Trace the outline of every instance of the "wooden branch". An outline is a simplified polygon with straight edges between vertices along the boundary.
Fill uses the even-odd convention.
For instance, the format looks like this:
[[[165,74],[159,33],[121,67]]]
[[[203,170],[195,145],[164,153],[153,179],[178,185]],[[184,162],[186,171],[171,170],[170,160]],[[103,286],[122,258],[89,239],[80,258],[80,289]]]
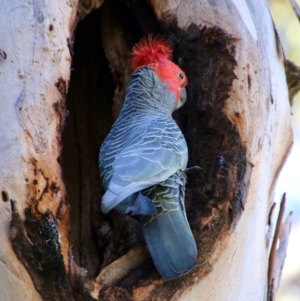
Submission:
[[[132,249],[128,253],[114,261],[108,266],[103,269],[97,277],[96,281],[102,285],[113,285],[126,276],[131,272],[146,262],[150,259],[150,255],[145,245],[139,245]]]

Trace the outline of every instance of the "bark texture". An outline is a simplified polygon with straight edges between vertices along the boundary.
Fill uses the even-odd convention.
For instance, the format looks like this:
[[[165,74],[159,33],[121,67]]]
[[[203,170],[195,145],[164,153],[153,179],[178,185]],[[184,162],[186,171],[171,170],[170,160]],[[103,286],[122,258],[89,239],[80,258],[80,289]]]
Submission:
[[[67,237],[69,230],[69,211],[65,198],[65,188],[61,175],[61,169],[59,164],[61,148],[61,132],[66,116],[64,101],[67,92],[70,72],[71,59],[68,43],[71,39],[75,21],[77,5],[77,1],[54,1],[46,2],[42,0],[27,2],[13,0],[3,2],[0,8],[2,35],[0,47],[5,56],[0,59],[1,68],[0,79],[0,107],[1,115],[0,122],[1,132],[0,147],[1,151],[0,166],[0,186],[2,198],[0,212],[1,242],[0,260],[1,264],[0,275],[1,282],[0,295],[0,300],[41,300],[40,294],[36,290],[22,262],[18,260],[12,248],[10,238],[18,238],[21,230],[12,226],[10,234],[9,227],[11,218],[10,199],[15,201],[15,210],[19,211],[23,220],[24,209],[28,207],[32,216],[38,221],[50,210],[58,222],[57,227],[59,231],[60,247],[63,261],[67,267],[69,244]],[[18,249],[22,248],[22,243],[20,239]]]
[[[0,223],[3,246],[0,253],[1,300],[42,300],[31,282],[47,301],[52,296],[57,300],[93,300],[90,292],[99,300],[263,300],[267,297],[268,244],[266,230],[277,177],[292,144],[289,98],[285,78],[284,59],[266,2],[257,0],[247,1],[181,0],[124,1],[120,0],[100,1],[82,1],[78,8],[76,2],[45,2],[40,0],[24,4],[14,0],[1,6],[1,25],[5,33],[0,49],[0,63],[3,70],[0,75],[1,119],[0,159],[2,207]],[[95,278],[101,270],[110,275],[116,259],[127,264],[135,250],[143,241],[135,220],[113,213],[104,216],[99,210],[102,190],[97,161],[98,151],[121,107],[125,90],[131,73],[128,62],[131,47],[140,37],[150,33],[164,33],[174,44],[174,59],[186,73],[189,79],[188,100],[184,107],[174,115],[187,140],[189,148],[189,166],[199,165],[202,170],[189,173],[186,200],[187,214],[197,243],[199,266],[190,273],[176,280],[163,282],[150,259],[134,270],[127,265],[129,274],[116,279],[113,286],[99,286],[85,277]],[[40,285],[49,276],[57,284],[55,271],[44,274],[47,264],[36,270],[36,265],[55,250],[49,261],[56,259],[63,281],[54,286]],[[77,27],[73,50],[72,35],[77,10],[79,18],[86,17]],[[72,226],[70,240],[74,257],[69,256],[69,218]],[[60,162],[63,170],[71,212],[66,202],[66,190],[62,179]],[[69,86],[71,54],[74,50],[73,70]],[[10,231],[11,210],[9,199],[14,201]],[[20,260],[13,253],[9,237]],[[88,269],[86,273],[77,265]],[[20,252],[20,246],[27,251]],[[30,271],[30,277],[23,265]],[[66,106],[64,102],[68,90]],[[48,241],[49,232],[52,240]]]

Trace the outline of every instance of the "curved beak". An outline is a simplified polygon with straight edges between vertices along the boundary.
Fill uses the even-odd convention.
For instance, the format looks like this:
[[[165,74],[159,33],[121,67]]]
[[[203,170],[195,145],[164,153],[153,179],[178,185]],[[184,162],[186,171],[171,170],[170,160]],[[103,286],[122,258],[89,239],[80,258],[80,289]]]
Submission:
[[[183,105],[186,101],[187,96],[186,89],[185,88],[181,88],[180,100],[182,103]]]
[[[187,96],[186,89],[183,87],[182,89],[181,87],[180,98],[177,103],[175,107],[175,110],[179,109],[186,101]]]

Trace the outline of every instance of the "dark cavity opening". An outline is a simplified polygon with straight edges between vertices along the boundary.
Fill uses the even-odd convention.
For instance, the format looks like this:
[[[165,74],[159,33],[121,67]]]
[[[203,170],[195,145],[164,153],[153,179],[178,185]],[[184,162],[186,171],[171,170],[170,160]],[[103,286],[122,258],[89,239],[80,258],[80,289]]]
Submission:
[[[102,143],[109,131],[122,104],[124,91],[130,74],[124,76],[125,70],[121,68],[112,72],[114,62],[109,62],[110,54],[117,51],[117,57],[121,59],[124,66],[128,66],[130,50],[135,42],[145,33],[157,31],[157,22],[148,26],[144,22],[142,27],[133,7],[137,6],[139,10],[149,10],[149,4],[142,6],[134,2],[130,5],[124,1],[114,0],[105,2],[98,10],[93,11],[78,24],[74,39],[72,70],[70,84],[66,102],[68,116],[62,136],[62,163],[63,175],[67,190],[67,198],[71,206],[71,232],[69,236],[75,261],[82,267],[86,268],[90,277],[94,277],[98,274],[100,269],[127,252],[134,245],[141,241],[136,223],[130,218],[113,214],[105,215],[100,212],[100,203],[102,196],[102,182],[98,165],[98,153]],[[116,44],[120,43],[120,39],[125,40],[124,49],[119,50],[111,49]],[[150,16],[146,13],[147,17],[143,17],[144,21]],[[154,16],[151,10],[150,18]]]
[[[75,35],[73,52],[74,51],[70,85],[66,101],[66,106],[69,113],[62,137],[63,148],[62,153],[62,162],[63,174],[67,189],[67,195],[68,201],[71,205],[71,231],[69,238],[73,246],[72,250],[76,263],[88,270],[90,276],[95,276],[101,265],[101,257],[96,235],[93,225],[93,219],[98,211],[98,205],[101,199],[102,188],[98,165],[98,151],[113,122],[112,109],[112,102],[115,86],[102,45],[101,28],[100,22],[101,11],[97,10],[89,14],[83,21],[78,24]]]

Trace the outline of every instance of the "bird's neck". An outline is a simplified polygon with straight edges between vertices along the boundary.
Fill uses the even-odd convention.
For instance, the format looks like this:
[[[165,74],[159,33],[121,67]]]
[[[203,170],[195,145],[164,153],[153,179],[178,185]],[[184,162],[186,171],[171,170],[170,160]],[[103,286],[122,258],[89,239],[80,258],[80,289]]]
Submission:
[[[156,114],[170,116],[174,110],[175,104],[175,97],[173,93],[169,91],[166,84],[165,84],[157,77],[152,69],[145,67],[140,69],[131,76],[130,82],[127,89],[124,103],[124,107],[129,107],[137,112],[143,113]]]

